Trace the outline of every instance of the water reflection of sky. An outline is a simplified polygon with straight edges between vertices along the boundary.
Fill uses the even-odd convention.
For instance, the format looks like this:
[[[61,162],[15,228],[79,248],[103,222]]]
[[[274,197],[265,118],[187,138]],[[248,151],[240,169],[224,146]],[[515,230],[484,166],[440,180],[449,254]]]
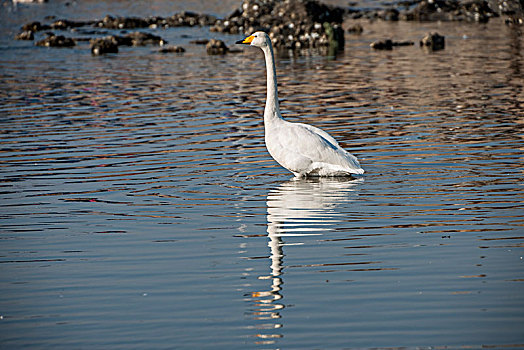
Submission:
[[[523,38],[518,29],[493,20],[487,24],[365,23],[362,36],[346,35],[346,51],[334,59],[313,55],[277,58],[282,113],[289,119],[323,127],[361,160],[367,174],[362,181],[295,181],[269,157],[263,143],[262,111],[265,97],[264,62],[255,50],[236,55],[212,57],[188,41],[212,36],[205,28],[172,28],[158,33],[171,43],[186,46],[184,55],[164,55],[151,48],[123,48],[117,56],[91,57],[87,42],[69,50],[43,48],[11,39],[23,22],[53,14],[69,16],[74,8],[95,7],[93,12],[81,11],[86,16],[103,17],[110,2],[81,2],[71,7],[54,2],[0,12],[0,115],[0,196],[1,204],[0,287],[1,345],[17,348],[36,344],[52,348],[139,346],[146,348],[248,348],[258,341],[275,348],[322,348],[426,346],[477,347],[522,344],[523,300],[522,109]],[[386,52],[370,51],[368,44],[386,32],[395,40],[417,40],[431,28],[446,36],[446,50],[428,53],[415,46]],[[131,16],[176,9],[185,3],[115,2]],[[239,38],[216,33],[229,44]]]

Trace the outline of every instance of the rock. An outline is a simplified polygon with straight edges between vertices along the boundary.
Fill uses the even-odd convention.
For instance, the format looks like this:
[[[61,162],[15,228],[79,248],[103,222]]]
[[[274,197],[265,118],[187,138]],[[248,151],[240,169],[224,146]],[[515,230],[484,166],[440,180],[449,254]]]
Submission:
[[[444,49],[445,45],[445,37],[440,35],[435,32],[434,32],[426,34],[421,40],[420,43],[421,48],[423,46],[435,51],[435,50],[439,50]]]
[[[91,45],[91,51],[93,55],[100,55],[108,53],[118,53],[118,44],[114,37],[104,37],[106,38],[101,38],[93,39],[90,41]]]
[[[170,17],[165,19],[165,25],[173,27],[184,26],[188,26],[190,27],[198,25],[203,26],[213,25],[216,21],[216,17],[210,15],[193,13],[194,12],[184,11],[185,12],[177,13]]]
[[[141,32],[133,32],[126,35],[124,40],[126,43],[130,41],[132,46],[136,46],[155,45],[162,46],[167,44],[167,42],[159,36],[153,34]]]
[[[64,37],[63,35],[55,35],[51,33],[52,34],[48,34],[48,37],[44,39],[37,42],[36,44],[37,46],[56,47],[71,47],[76,45],[75,41],[71,38]]]
[[[393,44],[392,40],[388,39],[387,40],[377,41],[374,42],[370,44],[370,47],[377,50],[392,50],[393,46]]]
[[[119,17],[115,18],[107,14],[102,20],[95,23],[95,26],[104,28],[113,29],[125,29],[144,28],[149,27],[149,23],[145,20],[137,17]]]
[[[377,50],[391,50],[394,48],[392,47],[401,46],[411,46],[415,44],[411,41],[404,41],[396,42],[398,41],[393,41],[390,39],[385,39],[387,40],[376,41],[370,44],[370,47]]]
[[[33,31],[29,30],[26,30],[21,32],[15,36],[15,40],[34,40],[34,36]]]
[[[185,49],[183,47],[177,46],[168,46],[163,48],[162,48],[158,51],[161,53],[181,53],[185,52]]]
[[[266,31],[269,35],[275,48],[292,49],[312,48],[336,44],[340,50],[344,47],[344,38],[341,26],[345,10],[339,7],[334,7],[323,4],[315,0],[288,0],[284,1],[270,0],[244,0],[241,7],[236,10],[223,20],[217,20],[210,30],[224,33],[249,35],[258,30]]]
[[[228,48],[222,40],[215,39],[211,39],[207,44],[206,46],[206,50],[209,55],[221,55],[226,54],[229,50]]]
[[[183,12],[179,13],[176,13],[170,17],[166,18],[160,17],[159,16],[146,18],[130,17],[119,17],[115,18],[107,14],[101,21],[95,22],[95,26],[111,29],[124,29],[147,28],[147,27],[154,28],[161,28],[185,26],[194,26],[198,25],[203,26],[213,24],[216,20],[215,16],[204,14],[199,14],[191,12]]]
[[[496,12],[491,9],[487,0],[469,0],[465,1],[451,0],[422,0],[412,9],[405,12],[401,17],[406,20],[429,21],[466,21],[487,22],[490,18],[499,16]]]

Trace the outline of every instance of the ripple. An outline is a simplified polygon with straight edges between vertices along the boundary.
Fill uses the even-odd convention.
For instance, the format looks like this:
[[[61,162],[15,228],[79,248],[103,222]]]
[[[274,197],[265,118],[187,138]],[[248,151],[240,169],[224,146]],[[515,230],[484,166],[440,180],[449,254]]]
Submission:
[[[288,120],[309,123],[326,129],[361,160],[367,176],[355,181],[336,179],[294,180],[270,158],[264,146],[262,117],[265,94],[264,62],[253,52],[212,58],[192,46],[181,58],[157,54],[148,48],[132,48],[112,58],[95,58],[79,51],[39,50],[32,46],[5,47],[0,56],[0,165],[2,296],[0,300],[6,332],[0,339],[5,346],[20,347],[37,344],[57,348],[129,346],[169,347],[174,343],[199,348],[265,346],[287,348],[454,345],[468,347],[521,343],[522,305],[523,208],[522,167],[522,39],[499,22],[480,25],[449,24],[438,29],[450,39],[447,49],[431,55],[412,46],[389,53],[370,51],[368,45],[381,32],[417,38],[427,30],[427,24],[373,22],[359,38],[348,37],[348,50],[333,59],[316,56],[281,58],[277,63],[282,111]],[[172,43],[209,35],[205,28],[172,28],[162,33]],[[108,5],[78,3],[79,9],[88,7],[104,16]],[[18,22],[30,13],[46,11],[26,8],[14,15]],[[145,11],[154,12],[168,6],[160,2]],[[146,5],[137,1],[126,12]],[[15,26],[10,18],[0,26]],[[20,51],[28,56],[20,66]],[[216,12],[223,5],[213,3]]]

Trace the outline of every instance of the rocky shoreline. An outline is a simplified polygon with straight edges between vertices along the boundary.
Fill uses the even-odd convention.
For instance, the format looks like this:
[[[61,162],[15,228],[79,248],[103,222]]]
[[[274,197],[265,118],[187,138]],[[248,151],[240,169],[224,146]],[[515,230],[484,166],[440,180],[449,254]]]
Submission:
[[[345,19],[361,19],[391,21],[463,21],[484,23],[495,17],[504,16],[506,24],[520,26],[524,23],[523,18],[524,0],[402,0],[389,7],[378,9],[363,9],[355,8],[350,5],[346,8],[327,5],[315,0],[244,0],[238,9],[223,19],[219,19],[212,15],[189,12],[176,13],[169,17],[115,17],[108,15],[100,20],[76,21],[60,19],[48,24],[35,21],[23,25],[20,33],[14,37],[18,40],[35,40],[40,32],[45,32],[46,37],[36,41],[36,45],[48,47],[72,47],[81,41],[89,41],[92,54],[118,53],[119,46],[165,46],[167,41],[149,31],[185,26],[208,26],[212,32],[247,35],[258,30],[267,31],[276,50],[288,50],[317,49],[324,53],[333,54],[345,48],[343,23]],[[214,39],[205,39],[206,53],[223,55],[229,52],[238,52],[227,47],[223,41]],[[435,50],[444,49],[444,38],[436,33],[428,33],[428,39],[422,38],[419,45]],[[395,42],[389,39],[375,41],[371,44],[372,48],[389,50],[396,46],[414,45],[412,42]],[[172,52],[181,53],[186,50],[179,46],[163,47],[160,52],[167,53]],[[360,24],[356,24],[347,29],[348,33],[359,34],[364,30]],[[65,31],[88,36],[78,37],[69,37],[54,31]],[[138,30],[129,33],[128,30]]]

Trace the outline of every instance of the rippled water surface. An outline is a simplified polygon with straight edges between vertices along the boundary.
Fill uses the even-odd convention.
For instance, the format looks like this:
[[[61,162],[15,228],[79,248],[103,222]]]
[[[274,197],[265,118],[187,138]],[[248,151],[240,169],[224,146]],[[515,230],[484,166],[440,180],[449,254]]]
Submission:
[[[118,54],[92,58],[87,42],[70,49],[48,49],[12,39],[23,23],[51,15],[80,19],[102,18],[107,12],[119,15],[164,15],[188,9],[225,16],[237,2],[138,2],[80,2],[14,6],[4,0],[0,14],[0,173],[1,227],[0,262],[0,348],[105,349],[187,348],[334,349],[380,347],[524,347],[523,106],[523,35],[496,19],[488,24],[364,23],[365,32],[359,36],[346,34],[346,51],[334,58],[314,54],[277,59],[281,106],[288,120],[306,122],[327,130],[360,160],[367,174],[361,179],[296,180],[271,159],[264,146],[262,114],[265,97],[265,69],[261,54],[254,49],[225,56],[206,56],[204,48],[188,41],[217,36],[231,46],[238,37],[209,33],[208,28],[176,28],[154,32],[188,50],[182,55],[159,54],[155,48],[122,48]],[[430,53],[415,46],[386,51],[370,51],[369,42],[385,38],[417,41],[431,29],[446,36],[446,50]]]

